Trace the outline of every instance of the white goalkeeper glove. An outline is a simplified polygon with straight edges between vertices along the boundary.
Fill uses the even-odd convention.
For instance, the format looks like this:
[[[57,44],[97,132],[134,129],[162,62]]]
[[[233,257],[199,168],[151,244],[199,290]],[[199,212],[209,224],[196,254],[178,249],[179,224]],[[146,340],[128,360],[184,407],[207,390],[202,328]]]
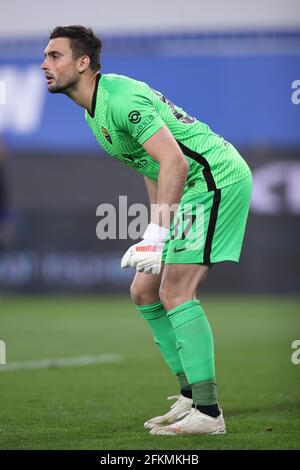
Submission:
[[[147,274],[151,274],[160,275],[162,255],[164,247],[164,243],[169,231],[168,229],[159,225],[150,222],[143,236],[143,241],[131,246],[126,252],[122,258],[121,263],[121,267],[124,268],[129,266],[136,269],[137,271],[146,273]]]

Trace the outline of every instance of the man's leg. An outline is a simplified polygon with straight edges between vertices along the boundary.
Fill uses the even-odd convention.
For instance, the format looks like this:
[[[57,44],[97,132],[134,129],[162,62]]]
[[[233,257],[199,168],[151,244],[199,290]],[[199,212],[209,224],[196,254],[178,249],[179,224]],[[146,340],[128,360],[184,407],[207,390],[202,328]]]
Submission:
[[[215,417],[219,416],[219,411],[217,403],[215,373],[213,335],[207,318],[199,301],[195,299],[195,293],[197,288],[203,281],[207,275],[210,268],[208,265],[194,264],[166,264],[163,275],[160,290],[160,297],[168,313],[168,316],[173,326],[176,335],[178,352],[188,381],[192,386],[193,401],[195,406],[203,412]]]
[[[131,287],[131,296],[138,309],[147,322],[153,333],[155,342],[159,348],[167,364],[173,373],[178,377],[183,395],[191,397],[191,389],[186,379],[181,361],[177,350],[175,333],[166,311],[162,303],[159,298],[159,291],[163,269],[159,276],[137,272]]]
[[[210,267],[202,264],[166,264],[160,290],[160,297],[167,311],[176,335],[178,352],[187,378],[192,387],[193,403],[193,409],[181,419],[170,425],[155,426],[149,433],[156,435],[205,434],[222,434],[226,432],[224,420],[217,403],[214,358],[213,336],[207,319],[199,301],[195,297],[197,287],[206,277]]]
[[[171,370],[177,377],[180,387],[180,394],[177,401],[166,415],[155,417],[145,423],[145,427],[150,429],[155,425],[161,423],[171,423],[191,409],[192,401],[192,391],[185,374],[177,348],[175,331],[164,307],[159,298],[159,291],[163,267],[160,276],[151,275],[137,272],[131,287],[131,296],[138,309],[147,322],[153,334],[155,342],[159,348],[164,359]]]

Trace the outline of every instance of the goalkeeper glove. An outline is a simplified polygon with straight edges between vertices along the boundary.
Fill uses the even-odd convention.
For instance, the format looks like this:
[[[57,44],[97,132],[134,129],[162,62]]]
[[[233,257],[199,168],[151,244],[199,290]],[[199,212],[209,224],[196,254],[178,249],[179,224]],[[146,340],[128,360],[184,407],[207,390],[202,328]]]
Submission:
[[[168,229],[154,223],[150,223],[147,228],[143,236],[143,241],[131,246],[126,252],[122,258],[121,263],[121,267],[124,268],[129,266],[136,269],[138,272],[142,272],[149,274],[159,275],[161,268],[162,252],[163,254],[164,243],[169,231]]]

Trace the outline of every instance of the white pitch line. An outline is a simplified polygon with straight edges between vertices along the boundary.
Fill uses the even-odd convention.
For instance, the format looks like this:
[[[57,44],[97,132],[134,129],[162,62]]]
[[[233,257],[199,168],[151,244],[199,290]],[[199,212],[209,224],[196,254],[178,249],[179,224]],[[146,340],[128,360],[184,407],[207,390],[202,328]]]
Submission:
[[[125,358],[121,354],[108,353],[96,355],[90,356],[84,356],[72,358],[48,359],[43,360],[29,361],[9,363],[4,365],[0,365],[0,373],[5,372],[17,370],[34,369],[60,368],[64,367],[75,366],[85,366],[95,364],[100,364],[120,362]]]

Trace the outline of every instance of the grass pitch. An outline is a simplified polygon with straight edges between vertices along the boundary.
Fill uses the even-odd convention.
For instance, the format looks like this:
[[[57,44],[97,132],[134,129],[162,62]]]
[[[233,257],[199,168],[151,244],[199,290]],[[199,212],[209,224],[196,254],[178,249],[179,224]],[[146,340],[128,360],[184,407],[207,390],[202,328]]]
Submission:
[[[203,297],[202,302],[214,331],[219,400],[224,412],[228,433],[224,436],[151,436],[142,426],[147,418],[166,412],[170,404],[164,397],[177,394],[177,382],[167,368],[153,342],[150,331],[127,297],[75,297],[3,298],[0,302],[0,339],[5,341],[7,349],[7,363],[34,360],[77,357],[105,353],[118,353],[124,357],[121,362],[74,367],[37,369],[0,372],[0,449],[183,449],[300,449],[300,365],[293,365],[291,343],[300,337],[300,300],[256,297]]]

